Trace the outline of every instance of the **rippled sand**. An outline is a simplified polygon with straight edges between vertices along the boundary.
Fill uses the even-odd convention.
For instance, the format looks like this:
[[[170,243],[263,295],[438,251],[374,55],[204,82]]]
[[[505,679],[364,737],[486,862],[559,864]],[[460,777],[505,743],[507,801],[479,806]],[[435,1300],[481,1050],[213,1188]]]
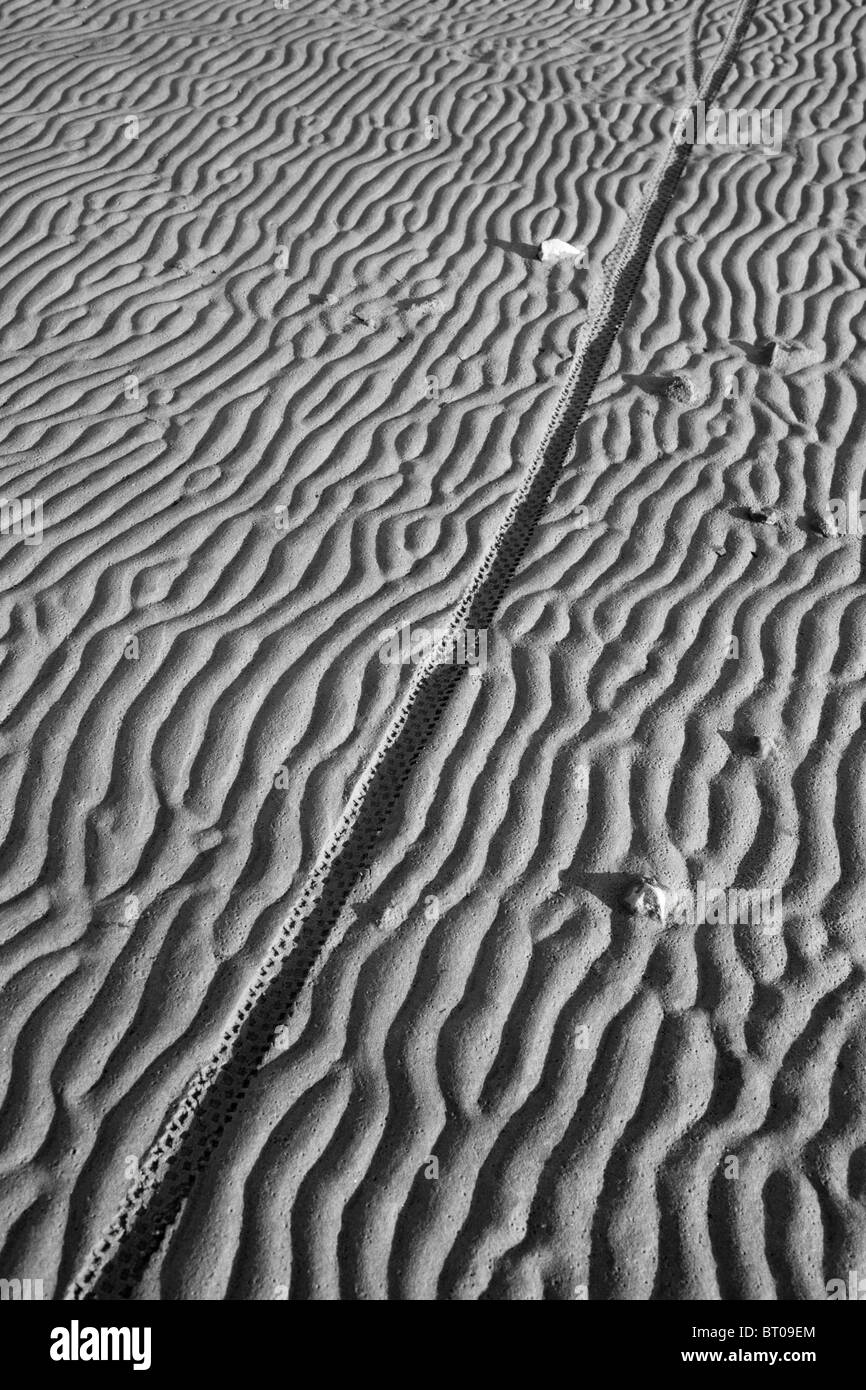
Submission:
[[[816,1299],[865,1260],[863,693],[866,632],[859,518],[864,452],[866,16],[855,2],[651,4],[483,0],[139,5],[2,3],[0,289],[0,656],[2,785],[0,839],[0,1277],[44,1278],[46,1292],[153,1298]],[[765,893],[782,907],[772,921],[660,921],[622,906],[636,877],[680,893]],[[783,117],[776,146],[677,143],[676,114],[695,102]],[[484,661],[383,660],[389,633],[483,632]],[[540,263],[539,242],[555,236],[586,248],[577,268]]]

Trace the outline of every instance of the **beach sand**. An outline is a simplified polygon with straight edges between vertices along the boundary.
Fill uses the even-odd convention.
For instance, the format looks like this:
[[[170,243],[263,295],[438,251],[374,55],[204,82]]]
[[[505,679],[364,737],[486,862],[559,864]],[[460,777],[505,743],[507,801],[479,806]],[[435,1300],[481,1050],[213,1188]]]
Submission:
[[[857,520],[863,480],[866,276],[863,13],[851,0],[689,5],[368,1],[162,5],[3,5],[0,484],[7,498],[39,502],[40,534],[0,536],[2,694],[0,1276],[42,1278],[53,1295],[180,1299],[822,1299],[828,1280],[866,1266],[866,1164],[863,790],[864,586]],[[673,890],[778,894],[773,921],[665,922],[622,905],[639,878]],[[695,104],[783,115],[777,146],[678,142],[675,114]],[[388,633],[483,631],[484,661],[383,660]],[[555,236],[585,249],[577,265],[542,264],[539,243]]]

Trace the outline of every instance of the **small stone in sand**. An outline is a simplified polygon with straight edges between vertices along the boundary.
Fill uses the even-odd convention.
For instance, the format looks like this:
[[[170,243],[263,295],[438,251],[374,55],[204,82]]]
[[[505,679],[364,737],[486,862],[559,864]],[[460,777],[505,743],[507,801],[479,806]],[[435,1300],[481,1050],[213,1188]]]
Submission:
[[[774,748],[772,740],[764,736],[753,734],[749,734],[743,737],[743,750],[755,758],[762,759],[768,757]]]
[[[664,388],[664,394],[670,400],[678,403],[687,404],[695,402],[698,397],[698,391],[693,381],[686,376],[678,374],[668,378]]]
[[[790,363],[793,349],[791,344],[780,340],[768,340],[763,346],[763,351],[766,364],[776,370],[784,370]]]
[[[582,246],[575,246],[557,239],[550,239],[542,242],[540,248],[539,259],[545,263],[571,262],[577,265],[585,255],[586,248]]]
[[[746,518],[753,523],[776,527],[781,527],[784,523],[784,519],[781,513],[775,508],[745,508]]]
[[[822,537],[829,539],[838,539],[840,534],[836,519],[829,513],[820,513],[812,519],[812,530]]]
[[[665,920],[667,908],[667,893],[656,880],[641,878],[634,881],[627,890],[622,900],[622,904],[632,915],[653,917],[661,922]]]

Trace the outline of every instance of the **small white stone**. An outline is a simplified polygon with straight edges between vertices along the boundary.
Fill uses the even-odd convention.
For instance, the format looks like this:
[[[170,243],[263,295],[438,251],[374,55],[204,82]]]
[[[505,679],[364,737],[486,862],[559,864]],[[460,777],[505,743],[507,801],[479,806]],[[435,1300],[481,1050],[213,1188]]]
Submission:
[[[784,515],[777,508],[746,508],[747,519],[752,522],[780,529],[784,527],[785,521]]]
[[[840,539],[840,530],[837,522],[832,513],[824,512],[819,514],[814,518],[813,525],[813,530],[818,534],[827,539]]]
[[[654,917],[661,922],[665,921],[667,913],[667,893],[656,881],[642,878],[634,882],[624,895],[623,906],[634,915]]]
[[[577,264],[584,258],[586,251],[585,246],[575,246],[559,239],[550,239],[542,242],[540,247],[539,258],[543,263],[572,262]]]

